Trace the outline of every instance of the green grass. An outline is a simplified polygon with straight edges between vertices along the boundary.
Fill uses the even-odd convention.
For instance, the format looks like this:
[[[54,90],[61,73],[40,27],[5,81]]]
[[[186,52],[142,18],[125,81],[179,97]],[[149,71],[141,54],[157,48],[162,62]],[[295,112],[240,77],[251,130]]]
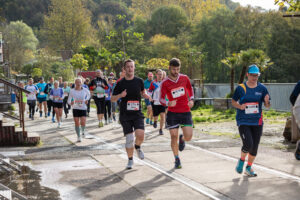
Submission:
[[[236,111],[235,109],[221,110],[217,110],[213,109],[213,106],[209,106],[205,105],[200,107],[196,107],[192,109],[192,114],[194,123],[206,123],[204,122],[210,123],[219,122],[234,121],[236,116]],[[279,112],[272,109],[269,110],[267,110],[263,111],[263,115],[265,120],[270,120],[274,122],[275,123],[280,123],[292,114],[289,112]]]

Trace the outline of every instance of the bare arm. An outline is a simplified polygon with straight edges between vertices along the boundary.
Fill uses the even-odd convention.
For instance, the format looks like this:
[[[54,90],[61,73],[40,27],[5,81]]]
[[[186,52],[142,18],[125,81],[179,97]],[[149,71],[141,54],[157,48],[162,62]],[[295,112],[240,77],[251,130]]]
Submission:
[[[245,110],[246,106],[245,104],[240,105],[242,104],[240,104],[236,101],[232,99],[232,106],[236,108],[241,110]]]

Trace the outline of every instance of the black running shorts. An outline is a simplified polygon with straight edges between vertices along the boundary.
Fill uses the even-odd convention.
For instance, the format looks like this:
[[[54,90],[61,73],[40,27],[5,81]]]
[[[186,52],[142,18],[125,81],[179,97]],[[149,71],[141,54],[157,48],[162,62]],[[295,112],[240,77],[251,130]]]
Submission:
[[[63,108],[63,102],[59,103],[60,102],[52,102],[52,106],[55,108]]]
[[[86,117],[87,115],[87,111],[85,110],[73,109],[73,117]]]
[[[161,105],[153,105],[155,104],[152,105],[153,115],[155,117],[157,116],[161,113],[165,113],[165,107]]]
[[[124,116],[120,117],[120,122],[123,128],[124,135],[131,133],[133,133],[135,130],[140,129],[144,130],[144,117],[140,115],[136,115],[138,116],[132,116],[128,117]]]
[[[169,129],[177,129],[181,126],[182,127],[187,126],[191,126],[192,128],[193,124],[191,112],[180,113],[176,113],[168,111],[166,118],[166,128]]]

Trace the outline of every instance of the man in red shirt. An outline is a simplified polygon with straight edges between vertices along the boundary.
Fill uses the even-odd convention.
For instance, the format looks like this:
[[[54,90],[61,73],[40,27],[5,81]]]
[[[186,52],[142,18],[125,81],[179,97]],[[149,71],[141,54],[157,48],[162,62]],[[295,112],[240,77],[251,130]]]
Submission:
[[[183,151],[185,146],[185,141],[190,141],[192,137],[193,133],[193,125],[192,116],[190,110],[194,104],[194,95],[192,86],[189,79],[186,75],[180,74],[180,70],[181,64],[179,59],[174,58],[169,61],[169,74],[167,78],[160,84],[161,89],[160,94],[160,103],[165,106],[168,105],[168,111],[166,119],[166,128],[169,129],[171,137],[171,146],[173,153],[175,157],[175,168],[181,168],[181,164],[178,151]],[[182,127],[183,135],[179,135],[179,146],[178,143],[178,139],[179,127]],[[166,95],[169,100],[168,104],[165,99]]]

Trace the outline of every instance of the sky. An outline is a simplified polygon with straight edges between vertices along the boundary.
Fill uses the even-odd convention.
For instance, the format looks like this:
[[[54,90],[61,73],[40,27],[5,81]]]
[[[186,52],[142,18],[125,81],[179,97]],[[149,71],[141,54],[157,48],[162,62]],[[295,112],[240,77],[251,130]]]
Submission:
[[[252,6],[253,7],[258,6],[263,8],[267,10],[271,9],[274,10],[278,10],[279,6],[275,5],[274,4],[274,0],[231,0],[234,2],[238,2],[243,6],[247,6],[248,4]]]

